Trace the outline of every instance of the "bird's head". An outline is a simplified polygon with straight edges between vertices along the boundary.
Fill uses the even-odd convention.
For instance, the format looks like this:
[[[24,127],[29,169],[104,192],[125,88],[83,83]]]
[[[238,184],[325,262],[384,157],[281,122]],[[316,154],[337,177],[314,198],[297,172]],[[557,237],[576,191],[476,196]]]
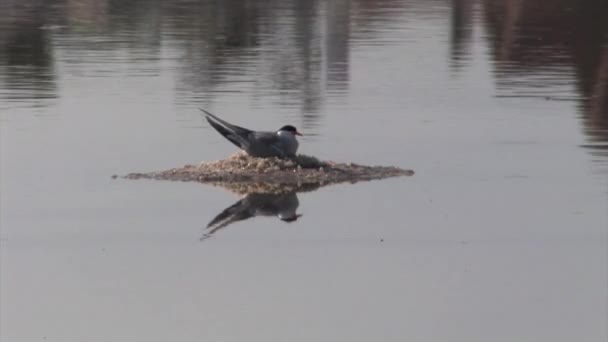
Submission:
[[[286,216],[279,214],[278,216],[280,220],[289,223],[297,221],[302,215],[303,214],[297,214]]]
[[[302,134],[298,132],[296,128],[294,126],[290,125],[286,125],[282,127],[276,132],[288,132],[294,135],[302,136]]]

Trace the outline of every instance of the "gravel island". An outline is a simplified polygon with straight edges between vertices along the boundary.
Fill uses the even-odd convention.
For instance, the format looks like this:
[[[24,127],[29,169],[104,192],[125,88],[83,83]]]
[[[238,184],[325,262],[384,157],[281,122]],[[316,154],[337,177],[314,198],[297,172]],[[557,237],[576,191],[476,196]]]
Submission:
[[[188,165],[163,171],[143,173],[132,173],[122,177],[128,179],[149,179],[198,182],[221,186],[237,193],[264,192],[272,193],[298,191],[309,191],[325,185],[375,180],[393,177],[414,175],[414,171],[391,166],[368,166],[351,163],[340,163],[329,161],[321,161],[314,157],[302,155],[289,159],[251,157],[243,152],[238,152],[223,160],[207,162],[202,162],[198,165]]]

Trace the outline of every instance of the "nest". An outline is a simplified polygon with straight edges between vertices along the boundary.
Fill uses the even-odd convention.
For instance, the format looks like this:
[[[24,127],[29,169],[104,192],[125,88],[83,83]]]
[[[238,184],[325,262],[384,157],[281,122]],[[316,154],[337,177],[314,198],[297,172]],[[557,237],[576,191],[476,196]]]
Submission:
[[[221,171],[265,173],[283,170],[306,169],[316,169],[329,166],[328,162],[323,162],[312,156],[299,155],[294,158],[286,159],[281,159],[276,157],[266,158],[260,158],[252,157],[243,152],[238,152],[223,160],[208,162],[201,162],[197,167],[199,172],[212,172]]]
[[[151,179],[200,182],[224,187],[234,192],[242,194],[254,192],[263,193],[268,193],[312,191],[321,186],[348,182],[353,183],[400,176],[413,176],[413,171],[390,166],[368,166],[351,163],[337,163],[329,161],[321,161],[313,156],[299,155],[290,159],[252,157],[243,152],[239,152],[223,160],[208,162],[203,162],[198,165],[187,165],[183,167],[163,171],[146,173],[132,173],[123,177],[129,179]]]

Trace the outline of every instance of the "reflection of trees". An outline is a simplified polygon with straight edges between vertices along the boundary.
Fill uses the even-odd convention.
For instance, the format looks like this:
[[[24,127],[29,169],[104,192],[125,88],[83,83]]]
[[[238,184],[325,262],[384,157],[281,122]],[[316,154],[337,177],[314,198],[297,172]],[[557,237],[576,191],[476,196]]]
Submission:
[[[343,90],[347,87],[349,78],[349,42],[351,21],[350,0],[338,0],[336,1],[330,1],[327,5],[327,13],[326,20],[327,34],[326,43],[327,73],[326,78],[328,90]]]
[[[0,2],[0,13],[10,13],[10,15],[0,15],[0,87],[9,91],[3,91],[1,96],[8,100],[27,100],[34,99],[38,100],[56,98],[56,92],[55,75],[51,47],[48,41],[48,31],[41,29],[47,22],[46,12],[50,11],[50,7],[45,1],[36,1],[18,5],[9,1],[5,3]]]
[[[67,23],[72,27],[93,26],[97,26],[102,27],[108,24],[105,22],[108,18],[107,8],[108,10],[108,0],[65,0],[65,15]]]
[[[301,1],[296,4],[294,12],[296,16],[295,29],[296,45],[298,46],[295,56],[301,56],[300,74],[295,84],[301,84],[299,92],[302,99],[301,109],[304,121],[304,129],[308,129],[318,121],[318,114],[322,97],[321,80],[321,46],[318,37],[319,36],[318,23],[316,18],[317,8],[317,0]]]
[[[306,125],[309,120],[315,121],[321,98],[320,78],[321,48],[319,41],[318,11],[316,1],[234,1],[220,2],[199,2],[194,10],[184,11],[177,7],[170,9],[173,19],[171,31],[190,33],[174,37],[176,44],[186,55],[178,86],[178,96],[193,97],[202,97],[204,101],[211,101],[216,94],[225,91],[251,92],[256,100],[263,97],[276,98],[283,103],[299,105]]]
[[[64,13],[68,27],[62,31],[60,46],[63,54],[82,63],[71,63],[67,67],[78,68],[89,63],[99,62],[100,70],[109,71],[100,66],[107,63],[109,59],[123,58],[127,61],[128,73],[139,73],[140,62],[155,61],[160,58],[161,40],[161,30],[160,26],[161,10],[159,1],[155,0],[144,1],[140,0],[127,1],[109,0],[67,0]],[[123,52],[118,58],[117,51]]]
[[[386,17],[400,18],[396,11],[382,11],[383,7],[394,9],[404,5],[404,1],[386,0],[381,1],[349,0],[321,1],[317,0],[256,0],[248,1],[233,0],[224,2],[207,1],[195,2],[187,7],[168,5],[170,32],[182,33],[172,37],[176,45],[185,55],[177,87],[178,97],[187,99],[196,98],[209,103],[218,93],[227,92],[251,93],[255,100],[262,98],[299,108],[306,128],[317,124],[318,116],[325,92],[339,93],[348,91],[350,42],[355,10],[360,12],[357,18],[359,25],[363,27],[383,24]]]
[[[535,90],[540,95],[559,99],[560,94],[552,94],[547,92],[563,86],[564,70],[574,70],[576,87],[579,93],[581,113],[585,130],[593,143],[591,147],[602,150],[606,156],[608,147],[608,50],[606,46],[608,42],[608,2],[601,0],[580,1],[576,0],[535,1],[511,0],[481,0],[484,6],[485,20],[496,68],[495,72],[499,85],[515,89],[523,85]],[[537,78],[530,77],[534,75],[542,76]],[[556,72],[561,73],[554,78]],[[528,79],[522,81],[522,76]]]
[[[596,63],[588,71],[596,70],[596,74],[590,74],[581,76],[579,82],[579,88],[583,91],[584,97],[581,104],[583,111],[584,127],[591,140],[589,147],[599,151],[600,155],[608,156],[608,47],[604,47]]]
[[[472,20],[474,8],[474,0],[452,0],[451,21],[450,54],[451,65],[454,69],[458,69],[466,59],[469,53],[469,49],[473,28]]]
[[[68,72],[77,72],[87,64],[101,62],[100,68],[112,66],[106,63],[108,58],[127,58],[129,72],[137,72],[141,61],[156,61],[166,57],[178,63],[176,94],[179,100],[190,102],[194,100],[209,102],[220,94],[234,92],[251,94],[253,101],[263,99],[291,106],[300,111],[305,128],[316,125],[326,91],[339,94],[348,90],[350,41],[353,30],[358,26],[362,36],[375,34],[366,28],[373,26],[382,27],[385,17],[397,21],[401,14],[394,10],[404,6],[404,2],[397,0],[338,0],[332,1],[310,0],[198,0],[186,1],[134,0],[130,1],[110,0],[6,0],[0,2],[0,10],[8,15],[0,16],[0,48],[0,65],[16,65],[23,63],[29,66],[25,77],[3,70],[7,82],[18,82],[46,94],[54,94],[53,54],[57,49],[66,60],[78,62],[65,64]],[[57,30],[39,30],[48,20],[54,25],[65,25]],[[28,10],[21,15],[15,15],[15,11],[23,8]]]

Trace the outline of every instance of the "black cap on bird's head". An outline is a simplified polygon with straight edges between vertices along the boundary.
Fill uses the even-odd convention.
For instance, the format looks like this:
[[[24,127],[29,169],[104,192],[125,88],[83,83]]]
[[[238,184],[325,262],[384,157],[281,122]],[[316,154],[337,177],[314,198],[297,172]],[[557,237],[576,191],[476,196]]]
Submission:
[[[290,125],[286,125],[282,127],[277,131],[285,131],[293,133],[291,134],[302,136],[302,134],[298,132],[296,128],[294,126]]]

